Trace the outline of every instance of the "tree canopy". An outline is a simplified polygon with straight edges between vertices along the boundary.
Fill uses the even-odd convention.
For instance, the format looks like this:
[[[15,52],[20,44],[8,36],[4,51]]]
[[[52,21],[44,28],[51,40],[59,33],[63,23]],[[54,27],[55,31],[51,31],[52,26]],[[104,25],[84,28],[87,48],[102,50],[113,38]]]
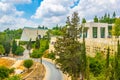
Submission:
[[[115,20],[115,24],[113,26],[112,30],[112,34],[117,37],[120,36],[120,18],[118,18]]]

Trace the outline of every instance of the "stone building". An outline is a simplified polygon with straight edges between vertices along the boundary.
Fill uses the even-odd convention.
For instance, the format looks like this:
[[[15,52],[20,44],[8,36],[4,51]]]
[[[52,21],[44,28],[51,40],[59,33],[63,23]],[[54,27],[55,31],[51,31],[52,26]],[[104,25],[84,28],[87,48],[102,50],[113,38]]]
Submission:
[[[99,23],[90,22],[83,24],[83,25],[88,28],[88,31],[86,33],[86,38],[91,38],[89,39],[94,38],[110,38],[111,36],[112,24],[104,23]],[[82,34],[80,34],[80,37],[82,37]]]
[[[108,45],[110,48],[110,52],[112,56],[116,51],[117,49],[117,40],[111,37],[111,32],[113,24],[102,23],[98,23],[90,22],[89,23],[85,23],[84,26],[87,27],[88,27],[88,31],[86,33],[86,40],[85,38],[86,42],[86,51],[88,55],[92,56],[96,55],[94,54],[98,52],[105,54],[107,53]],[[56,37],[52,37],[51,39],[49,52],[52,51],[54,51],[54,45],[56,41]],[[78,39],[81,43],[82,41],[82,34],[80,34],[80,38]]]

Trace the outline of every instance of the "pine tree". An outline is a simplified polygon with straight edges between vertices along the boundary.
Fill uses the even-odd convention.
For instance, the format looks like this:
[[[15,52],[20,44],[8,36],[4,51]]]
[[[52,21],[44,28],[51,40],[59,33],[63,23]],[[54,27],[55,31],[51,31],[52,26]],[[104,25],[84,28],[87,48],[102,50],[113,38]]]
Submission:
[[[67,17],[67,21],[66,22],[68,27],[69,28],[65,27],[61,30],[66,33],[61,37],[57,38],[57,39],[56,43],[54,47],[55,47],[55,53],[60,57],[56,59],[56,63],[59,65],[61,70],[65,73],[68,73],[71,77],[72,75],[72,80],[77,80],[79,78],[80,72],[80,60],[81,48],[82,44],[77,41],[78,30],[77,27],[79,23],[79,20],[78,13],[74,12],[72,16],[72,17],[71,21],[69,17]]]

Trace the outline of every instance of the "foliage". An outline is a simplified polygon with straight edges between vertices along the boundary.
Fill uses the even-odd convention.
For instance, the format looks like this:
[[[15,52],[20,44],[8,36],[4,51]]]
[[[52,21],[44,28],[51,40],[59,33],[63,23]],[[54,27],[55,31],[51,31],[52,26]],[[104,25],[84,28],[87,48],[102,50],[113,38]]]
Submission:
[[[5,52],[3,45],[0,45],[0,54],[6,53]]]
[[[120,80],[120,75],[119,77],[120,73],[120,45],[118,40],[117,45],[117,51],[115,55],[115,63],[114,70],[115,78],[113,79],[117,80]]]
[[[117,37],[120,36],[120,18],[117,18],[115,21],[115,23],[112,29],[112,34]]]
[[[25,41],[21,41],[20,40],[19,45],[25,45],[29,42]]]
[[[81,65],[80,60],[81,48],[82,44],[77,41],[77,37],[78,33],[75,32],[78,32],[76,28],[78,26],[79,22],[79,20],[78,13],[74,12],[72,16],[71,21],[69,17],[67,17],[67,26],[69,26],[69,28],[66,28],[62,29],[65,33],[62,37],[58,38],[57,39],[56,43],[54,47],[55,47],[55,52],[54,52],[59,58],[56,59],[56,63],[60,66],[61,70],[65,73],[68,73],[71,77],[72,75],[72,79],[75,80],[79,77],[80,71],[80,63]]]
[[[53,60],[55,59],[55,53],[53,52],[49,53],[44,56],[47,58],[49,58]]]
[[[34,50],[33,50],[32,54],[29,55],[33,58],[38,58],[42,57],[43,53],[40,52],[40,50],[36,49]]]
[[[99,22],[104,23],[110,23],[111,24],[115,22],[116,17],[116,13],[114,11],[113,16],[114,17],[110,17],[110,14],[108,13],[109,14],[105,13],[105,15],[100,18],[99,17]]]
[[[86,19],[84,17],[82,20],[82,23],[86,23]]]
[[[58,36],[63,35],[62,31],[60,30],[56,30],[52,29],[54,30],[50,30],[50,33],[55,36]]]
[[[110,50],[109,46],[107,50],[106,61],[106,80],[109,80],[110,78],[110,59],[109,61],[110,55]]]
[[[95,77],[99,75],[102,71],[102,70],[103,66],[102,68],[103,64],[102,66],[101,62],[94,58],[90,58],[90,70],[94,75]]]
[[[15,40],[13,40],[12,45],[12,52],[14,55],[17,49],[17,44]]]
[[[15,69],[16,68],[11,68],[10,70],[9,68],[9,73],[14,73]]]
[[[48,30],[49,33],[55,36],[59,36],[63,35],[63,33],[61,29],[62,29],[62,27],[57,25],[50,30]]]
[[[48,28],[44,26],[40,26],[39,24],[38,29],[48,29]]]
[[[18,46],[16,52],[15,50],[15,55],[23,55],[24,50],[25,50],[22,46]]]
[[[39,49],[40,47],[40,39],[39,41],[38,37],[36,37],[35,48],[35,49]]]
[[[6,79],[4,80],[21,80],[20,77],[21,76],[15,75]]]
[[[96,15],[94,18],[94,22],[98,22],[98,19]]]
[[[0,44],[3,44],[4,40],[5,42],[5,37],[6,33],[2,32],[0,32]]]
[[[24,67],[28,68],[29,71],[29,69],[33,64],[33,60],[29,59],[23,61],[25,62],[23,63]]]
[[[3,31],[8,35],[6,35],[9,40],[18,39],[20,39],[21,35],[23,30],[21,29],[14,30],[10,30],[8,27],[6,30]]]
[[[41,39],[40,42],[41,46],[40,44],[40,51],[42,54],[45,50],[49,49],[49,41],[45,39]]]
[[[0,66],[0,80],[4,79],[5,78],[9,77],[9,69],[3,66]]]
[[[7,42],[3,43],[3,45],[5,50],[5,54],[8,55],[10,52],[11,45],[10,42]]]
[[[30,51],[32,47],[32,43],[31,38],[27,44],[27,48],[29,51],[29,53],[30,55]]]

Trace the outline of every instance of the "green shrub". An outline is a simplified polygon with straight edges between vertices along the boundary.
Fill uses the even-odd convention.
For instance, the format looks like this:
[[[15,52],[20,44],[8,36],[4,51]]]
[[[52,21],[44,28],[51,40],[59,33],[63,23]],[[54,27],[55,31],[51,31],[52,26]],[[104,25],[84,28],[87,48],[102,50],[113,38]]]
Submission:
[[[15,54],[18,55],[23,55],[24,50],[25,50],[22,46],[18,46],[16,51]]]
[[[9,69],[7,67],[1,66],[0,67],[0,80],[4,79],[5,78],[9,77]]]
[[[29,69],[33,64],[33,60],[29,59],[23,61],[25,62],[23,63],[24,67],[28,68],[29,71]]]
[[[15,68],[11,68],[10,70],[9,68],[9,73],[14,73]]]
[[[31,55],[30,53],[30,57],[34,58],[38,58],[42,57],[43,54],[39,52],[41,51],[36,49],[34,50],[33,51]]]
[[[20,77],[21,76],[15,75],[11,77],[6,79],[7,80],[21,80]]]
[[[3,45],[0,45],[0,54],[1,54],[5,53],[5,49],[4,49]]]
[[[46,58],[49,58],[53,60],[55,59],[55,53],[51,52],[51,53],[46,54]]]

